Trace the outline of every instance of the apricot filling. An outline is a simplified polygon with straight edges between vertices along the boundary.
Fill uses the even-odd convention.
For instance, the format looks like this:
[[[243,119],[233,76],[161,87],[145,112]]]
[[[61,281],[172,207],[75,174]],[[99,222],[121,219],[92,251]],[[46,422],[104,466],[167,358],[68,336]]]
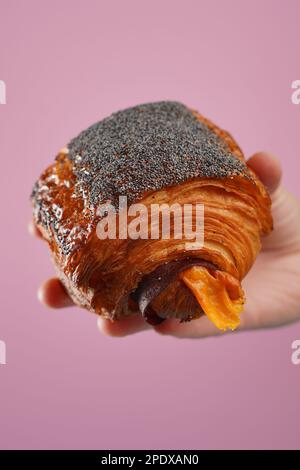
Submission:
[[[219,270],[211,271],[202,266],[194,266],[178,274],[180,278],[193,293],[202,309],[208,318],[215,324],[217,328],[224,331],[228,329],[235,330],[240,323],[240,313],[242,312],[245,299],[244,293],[238,280],[230,274]]]

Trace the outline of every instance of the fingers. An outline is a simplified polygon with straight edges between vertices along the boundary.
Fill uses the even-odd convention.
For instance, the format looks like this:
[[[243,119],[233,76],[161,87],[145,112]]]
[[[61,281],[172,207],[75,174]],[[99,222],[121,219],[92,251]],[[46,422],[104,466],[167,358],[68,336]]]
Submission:
[[[38,290],[38,298],[42,304],[48,307],[57,309],[60,308],[71,306],[73,305],[73,302],[68,295],[64,287],[61,282],[58,278],[51,278],[44,283]]]
[[[73,302],[67,293],[61,281],[57,278],[51,278],[42,284],[37,293],[39,301],[44,305],[51,308],[61,308],[70,306],[74,305]],[[36,226],[33,220],[31,220],[28,225],[28,230],[30,234],[38,238],[42,238],[42,234]]]
[[[264,251],[269,250],[276,250],[277,254],[283,253],[286,254],[289,252],[299,252],[300,246],[300,205],[298,200],[284,188],[280,186],[280,191],[276,191],[272,198],[272,212],[274,224],[274,229],[267,237],[262,239],[262,246]]]
[[[42,238],[42,235],[40,231],[35,224],[33,220],[31,220],[28,225],[28,230],[31,235],[36,237],[38,238]]]
[[[109,336],[118,337],[122,337],[126,336],[143,331],[148,330],[152,328],[144,319],[141,314],[136,314],[138,315],[133,315],[127,318],[113,322],[109,320],[102,319],[101,317],[98,318],[97,323],[99,330],[104,334]]]
[[[282,173],[280,162],[274,155],[264,152],[253,154],[246,163],[257,175],[270,192],[272,199],[272,212],[274,225],[274,229],[267,237],[262,239],[262,247],[264,251],[275,251],[279,254],[285,252],[299,250],[300,242],[300,208],[299,201],[283,187],[280,184]]]
[[[270,193],[273,193],[277,188],[279,186],[282,174],[281,166],[279,160],[275,156],[270,153],[264,152],[258,152],[248,159],[247,164],[256,174],[262,182],[267,188]]]
[[[204,315],[198,319],[193,320],[189,322],[184,322],[180,323],[179,320],[173,319],[167,320],[159,325],[155,326],[156,332],[165,335],[170,335],[179,338],[201,338],[218,335],[224,334]]]
[[[146,322],[140,314],[118,321],[112,322],[109,320],[105,320],[100,317],[98,318],[97,323],[100,332],[106,335],[114,337],[124,337],[133,334],[148,330],[154,331],[162,335],[167,335],[179,338],[197,338],[221,334],[220,332],[206,317],[202,317],[198,320],[193,320],[192,322],[180,323],[179,320],[167,320],[157,326],[153,327]]]

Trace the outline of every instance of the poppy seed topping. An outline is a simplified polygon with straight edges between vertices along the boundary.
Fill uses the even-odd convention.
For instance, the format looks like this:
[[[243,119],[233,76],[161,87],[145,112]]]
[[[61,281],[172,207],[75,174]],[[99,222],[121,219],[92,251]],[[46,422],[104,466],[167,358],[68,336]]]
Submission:
[[[135,202],[146,193],[182,183],[194,178],[222,178],[240,175],[251,178],[246,165],[234,155],[225,141],[195,116],[191,110],[181,103],[169,101],[161,101],[137,106],[117,112],[88,128],[71,141],[68,146],[69,157],[73,164],[73,169],[80,187],[88,190],[90,202],[95,205],[109,201],[117,208],[119,196],[127,196],[129,204]]]

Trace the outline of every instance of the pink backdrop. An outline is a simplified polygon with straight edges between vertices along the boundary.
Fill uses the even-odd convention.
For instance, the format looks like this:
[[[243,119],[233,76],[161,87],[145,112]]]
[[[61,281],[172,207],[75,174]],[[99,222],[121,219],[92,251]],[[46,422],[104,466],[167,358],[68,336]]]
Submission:
[[[299,78],[299,1],[161,1],[32,1],[0,0],[0,78],[7,84],[7,104],[0,107],[1,199],[1,301],[0,338],[7,344],[7,365],[0,367],[0,448],[109,448],[299,448],[300,402],[300,367],[291,364],[291,341],[300,338],[300,324],[276,330],[229,335],[223,338],[200,340],[178,340],[148,332],[121,339],[102,337],[96,329],[96,317],[76,308],[58,311],[47,310],[36,301],[36,288],[42,280],[53,273],[47,246],[27,236],[26,226],[30,215],[29,194],[34,181],[60,148],[82,129],[116,110],[139,103],[165,99],[179,100],[195,108],[232,132],[247,154],[263,149],[275,152],[281,157],[284,173],[284,183],[299,196],[299,135],[300,107],[291,103],[291,82]]]

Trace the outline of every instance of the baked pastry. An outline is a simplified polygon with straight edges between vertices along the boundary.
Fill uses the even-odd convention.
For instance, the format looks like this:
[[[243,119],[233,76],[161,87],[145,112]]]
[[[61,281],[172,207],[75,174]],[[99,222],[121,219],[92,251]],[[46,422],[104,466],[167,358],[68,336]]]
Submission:
[[[271,202],[265,187],[246,163],[241,150],[230,135],[196,112],[179,103],[166,101],[138,106],[115,113],[84,131],[60,151],[55,161],[41,176],[35,185],[32,194],[34,220],[50,248],[59,276],[75,303],[113,321],[140,311],[150,323],[155,324],[173,316],[182,321],[196,319],[205,313],[221,330],[237,328],[245,297],[240,282],[253,264],[261,246],[260,238],[272,230]],[[102,205],[115,209],[115,221],[120,221],[121,214],[119,204],[119,196],[127,197],[128,206],[138,202],[148,209],[154,204],[192,204],[204,204],[204,246],[186,249],[187,238],[137,238],[122,237],[99,239],[96,228],[108,213],[98,210]],[[146,222],[151,225],[151,215]]]

